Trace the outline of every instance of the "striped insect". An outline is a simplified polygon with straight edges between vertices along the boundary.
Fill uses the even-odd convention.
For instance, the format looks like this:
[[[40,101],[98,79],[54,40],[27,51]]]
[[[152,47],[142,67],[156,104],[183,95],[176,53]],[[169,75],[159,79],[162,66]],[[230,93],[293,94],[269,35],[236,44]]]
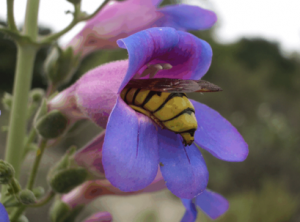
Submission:
[[[194,92],[212,92],[221,91],[221,88],[207,81],[201,80],[197,81],[193,80],[171,79],[161,78],[154,79],[132,79],[121,92],[121,98],[134,110],[147,116],[163,129],[165,128],[176,133],[181,135],[185,146],[193,144],[194,138],[194,134],[198,126],[195,114],[195,109],[185,93]]]

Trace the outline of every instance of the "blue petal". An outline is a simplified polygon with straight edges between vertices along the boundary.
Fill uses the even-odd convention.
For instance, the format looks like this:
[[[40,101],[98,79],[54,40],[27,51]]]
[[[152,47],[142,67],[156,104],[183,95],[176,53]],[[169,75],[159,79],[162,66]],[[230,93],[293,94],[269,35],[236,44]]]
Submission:
[[[181,200],[183,204],[186,209],[186,211],[182,219],[181,218],[181,222],[195,222],[195,221],[197,218],[197,211],[195,205],[192,201],[191,199],[184,199],[182,198]]]
[[[163,177],[166,182],[167,187],[172,193],[181,198],[191,199],[195,196],[201,193],[206,188],[208,181],[208,172],[203,158],[200,152],[195,145],[185,147],[183,144],[180,136],[168,130],[160,130],[158,135],[159,147],[159,159],[161,167],[160,167]]]
[[[195,198],[195,201],[196,205],[200,207],[203,212],[207,214],[210,218],[215,219],[216,219],[227,211],[229,207],[229,204],[227,200],[222,196],[221,195],[211,191],[207,190],[204,191],[204,192]]]
[[[172,28],[151,28],[132,35],[126,38],[118,40],[117,43],[121,48],[125,48],[128,50],[129,58],[129,66],[127,72],[119,89],[119,93],[134,75],[146,65],[150,63],[170,63],[173,67],[172,69],[159,71],[155,76],[155,78],[167,78],[188,79],[192,79],[196,80],[201,78],[207,71],[211,63],[212,53],[210,45],[206,42],[189,33],[178,31]]]
[[[157,6],[164,0],[151,0],[153,5]]]
[[[192,100],[190,100],[195,108],[195,113],[198,124],[198,128],[195,133],[195,142],[201,147],[209,152],[214,156],[220,159],[227,161],[241,161],[245,160],[248,154],[248,146],[238,131],[224,118],[217,112],[209,107],[205,105]]]
[[[179,30],[199,30],[208,29],[212,27],[215,23],[217,21],[217,17],[215,13],[209,10],[203,9],[199,7],[188,5],[181,4],[177,5],[167,6],[157,10],[165,15],[154,23],[159,27],[171,27],[175,28]]]
[[[8,214],[4,206],[0,203],[0,221],[3,222],[9,222],[9,219]]]
[[[158,170],[158,149],[157,132],[156,127],[148,117],[142,114],[137,113],[124,103],[120,96],[109,118],[103,146],[103,165],[106,177],[114,186],[125,192],[136,191],[144,188],[150,184],[154,179]]]

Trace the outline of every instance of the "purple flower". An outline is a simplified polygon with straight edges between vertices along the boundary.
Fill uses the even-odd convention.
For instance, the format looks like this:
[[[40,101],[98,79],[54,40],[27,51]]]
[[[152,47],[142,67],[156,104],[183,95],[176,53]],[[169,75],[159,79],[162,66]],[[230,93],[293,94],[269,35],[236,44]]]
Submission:
[[[100,126],[106,128],[106,133],[102,150],[103,165],[106,177],[113,185],[126,192],[141,190],[147,186],[154,180],[159,166],[167,186],[172,193],[181,198],[191,199],[204,191],[208,181],[208,172],[203,158],[198,148],[193,144],[187,147],[183,145],[181,137],[173,132],[161,129],[148,117],[133,110],[118,95],[131,79],[141,77],[148,65],[167,64],[170,69],[166,70],[162,69],[156,73],[155,78],[189,79],[198,80],[207,72],[211,62],[212,52],[209,44],[188,33],[177,31],[172,28],[152,28],[117,41],[119,47],[128,49],[129,61],[120,61],[106,64],[90,71],[68,89],[64,91],[50,102],[49,107],[63,109],[63,101],[73,101],[76,111],[80,110],[83,116],[92,120]],[[242,161],[247,157],[248,151],[247,145],[242,137],[232,125],[218,113],[207,106],[191,100],[195,109],[195,113],[198,124],[198,128],[195,133],[195,143],[218,158],[227,161]],[[67,102],[69,110],[66,114],[70,112],[71,102]]]
[[[122,2],[112,1],[107,5],[93,18],[87,22],[85,26],[71,41],[67,46],[73,47],[76,55],[80,52],[82,57],[98,49],[109,48],[117,48],[116,40],[123,38],[142,30],[153,27],[172,27],[181,30],[201,30],[210,28],[216,22],[217,18],[214,12],[200,8],[200,7],[181,4],[163,7],[158,9],[157,8],[161,1],[157,0],[127,0]]]
[[[227,200],[219,194],[213,192],[206,189],[203,193],[199,195],[192,199],[181,199],[184,206],[185,206],[186,210],[186,211],[181,221],[182,222],[193,222],[195,221],[197,217],[197,213],[196,206],[197,206],[208,216],[212,219],[216,219],[222,215],[228,210],[229,206],[229,204]]]
[[[166,188],[162,175],[160,171],[158,171],[157,175],[151,184],[144,189],[138,191],[132,192],[124,192],[117,188],[112,185],[107,179],[88,181],[81,185],[77,187],[70,192],[61,196],[61,201],[68,205],[72,209],[79,205],[86,205],[98,198],[105,195],[114,195],[123,196],[134,195],[138,194],[143,193],[155,192]]]
[[[6,210],[4,206],[0,203],[0,221],[3,222],[9,222],[9,218]]]

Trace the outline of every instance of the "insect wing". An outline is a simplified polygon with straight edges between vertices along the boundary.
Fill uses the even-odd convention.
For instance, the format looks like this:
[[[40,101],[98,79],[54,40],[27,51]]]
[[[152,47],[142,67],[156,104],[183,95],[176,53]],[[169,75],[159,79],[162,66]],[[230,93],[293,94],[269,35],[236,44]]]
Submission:
[[[127,85],[128,88],[136,88],[145,89],[153,91],[167,92],[172,93],[178,93],[205,92],[212,92],[221,91],[222,89],[216,85],[204,80],[198,80],[200,81],[193,80],[173,79],[161,78],[157,78],[155,79],[132,79]]]
[[[215,92],[222,91],[222,89],[218,86],[214,84],[204,80],[200,80],[196,82],[198,82],[199,89],[194,92]]]
[[[145,89],[153,91],[167,92],[171,93],[182,92],[187,92],[185,93],[194,92],[200,90],[198,82],[194,80],[171,79],[163,78],[157,78],[155,79],[133,79],[128,83],[126,87],[131,88],[138,88]]]

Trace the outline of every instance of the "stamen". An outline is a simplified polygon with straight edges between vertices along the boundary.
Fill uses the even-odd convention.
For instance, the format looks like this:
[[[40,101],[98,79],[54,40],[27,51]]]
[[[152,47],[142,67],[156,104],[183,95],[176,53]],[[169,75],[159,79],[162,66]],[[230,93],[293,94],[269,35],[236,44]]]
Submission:
[[[172,65],[167,63],[163,63],[161,64],[148,64],[147,67],[140,76],[140,77],[144,77],[148,75],[149,75],[149,78],[153,78],[157,73],[158,72],[161,70],[167,70],[172,68]]]

